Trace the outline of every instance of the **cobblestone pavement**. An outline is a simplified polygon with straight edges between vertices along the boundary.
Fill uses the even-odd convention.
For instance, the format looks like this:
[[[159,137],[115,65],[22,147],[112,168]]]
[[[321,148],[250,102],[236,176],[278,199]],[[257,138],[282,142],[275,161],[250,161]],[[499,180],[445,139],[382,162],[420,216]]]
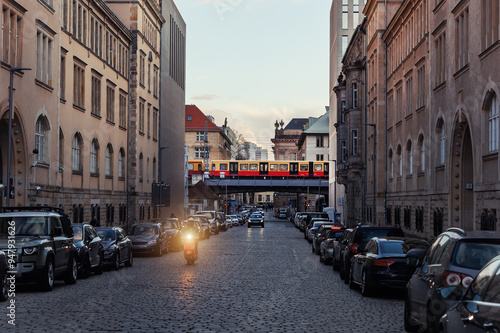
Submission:
[[[200,260],[188,267],[181,252],[172,252],[161,257],[137,257],[132,268],[122,268],[118,271],[108,270],[101,276],[94,275],[69,287],[59,280],[52,292],[40,292],[33,286],[17,286],[15,299],[16,311],[16,326],[8,325],[7,302],[0,303],[0,332],[73,332],[321,332],[403,332],[403,299],[395,295],[381,295],[371,298],[363,298],[358,290],[350,290],[330,267],[323,265],[311,251],[311,247],[292,223],[283,221],[267,222],[264,229],[238,226],[199,243]]]

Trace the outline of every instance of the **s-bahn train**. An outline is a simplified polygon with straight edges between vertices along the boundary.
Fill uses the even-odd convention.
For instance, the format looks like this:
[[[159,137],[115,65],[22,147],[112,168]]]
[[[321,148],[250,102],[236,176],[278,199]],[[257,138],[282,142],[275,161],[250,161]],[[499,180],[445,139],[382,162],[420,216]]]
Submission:
[[[275,177],[320,178],[328,178],[329,174],[329,161],[268,161],[228,160],[215,160],[210,163],[209,173],[211,177],[219,178],[222,172],[225,176],[232,177]],[[197,161],[193,160],[188,162],[188,175],[199,173],[203,173],[204,169],[203,161]]]

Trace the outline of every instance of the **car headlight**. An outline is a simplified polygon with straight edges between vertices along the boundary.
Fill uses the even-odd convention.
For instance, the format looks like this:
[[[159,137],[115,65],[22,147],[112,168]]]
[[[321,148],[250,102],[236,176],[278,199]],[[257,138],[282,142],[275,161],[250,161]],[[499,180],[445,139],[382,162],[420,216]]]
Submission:
[[[152,245],[156,244],[156,240],[152,240],[148,241],[149,242],[145,245]]]
[[[36,247],[25,247],[27,248],[23,248],[23,254],[26,255],[33,255],[38,253],[38,248]]]

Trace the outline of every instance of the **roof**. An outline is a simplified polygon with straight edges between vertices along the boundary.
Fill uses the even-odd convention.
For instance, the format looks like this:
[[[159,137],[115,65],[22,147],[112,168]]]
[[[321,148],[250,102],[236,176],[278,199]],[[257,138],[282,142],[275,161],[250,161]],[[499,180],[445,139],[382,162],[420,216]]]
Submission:
[[[328,112],[323,115],[313,124],[307,129],[302,133],[307,134],[329,134],[329,114]]]
[[[200,179],[200,181],[188,189],[188,198],[191,199],[201,199],[216,200],[219,198],[217,194],[207,185],[202,186],[202,182]],[[202,188],[203,190],[203,196],[202,193]]]
[[[221,129],[210,120],[196,105],[185,105],[185,130],[187,131],[192,130],[190,131],[197,130],[205,130],[205,123],[206,121],[208,131],[221,131]]]
[[[308,122],[309,124],[309,119],[307,118],[293,118],[286,126],[284,129],[287,130],[303,130],[304,128],[304,123],[305,123],[307,127]]]

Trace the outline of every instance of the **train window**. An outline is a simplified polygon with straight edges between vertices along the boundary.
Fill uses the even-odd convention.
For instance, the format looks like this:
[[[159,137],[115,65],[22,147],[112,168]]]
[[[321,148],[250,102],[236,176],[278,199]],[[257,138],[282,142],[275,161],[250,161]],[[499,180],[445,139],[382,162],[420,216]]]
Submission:
[[[288,171],[288,164],[280,164],[279,167],[280,167],[280,171]]]
[[[239,164],[241,172],[242,171],[248,171],[248,164],[244,163],[246,164]]]
[[[215,171],[216,169],[216,165],[214,164],[212,164],[212,171]]]
[[[314,171],[322,171],[322,169],[323,169],[321,164],[315,164],[314,167]]]
[[[258,164],[250,164],[250,171],[258,171]]]
[[[202,171],[202,165],[200,162],[198,165],[198,171]]]
[[[325,172],[329,172],[329,163],[325,163],[324,166],[324,168]]]
[[[188,171],[193,171],[194,169],[194,165],[192,163],[188,163]]]
[[[221,163],[220,165],[220,169],[221,171],[225,171],[228,170],[228,164],[226,163]]]
[[[308,164],[300,164],[300,171],[304,171],[307,172],[308,170]]]
[[[290,171],[293,172],[297,172],[298,170],[298,164],[296,163],[291,163],[290,166]]]
[[[261,163],[260,168],[262,169],[259,171],[263,172],[267,172],[268,170],[268,164],[266,163]]]
[[[278,171],[278,164],[270,164],[269,168],[271,172],[272,171]]]
[[[238,164],[236,163],[230,163],[230,171],[233,172],[237,172],[238,170]]]

